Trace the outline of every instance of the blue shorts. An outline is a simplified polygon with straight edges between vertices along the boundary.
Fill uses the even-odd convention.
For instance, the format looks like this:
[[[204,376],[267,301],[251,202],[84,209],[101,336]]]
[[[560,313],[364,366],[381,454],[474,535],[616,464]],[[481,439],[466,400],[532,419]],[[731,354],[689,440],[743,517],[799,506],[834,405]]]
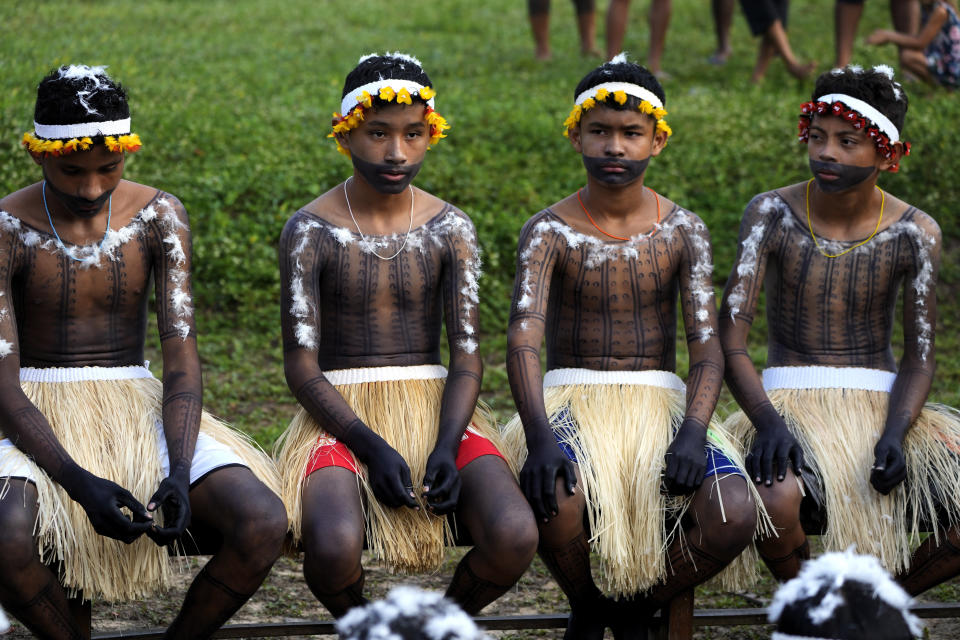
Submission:
[[[576,438],[574,421],[569,414],[569,408],[565,407],[551,417],[551,425],[558,445],[569,460],[577,462],[574,449],[568,441]],[[721,474],[734,474],[746,477],[744,471],[739,467],[717,446],[708,440],[704,448],[707,458],[707,463],[704,478]]]

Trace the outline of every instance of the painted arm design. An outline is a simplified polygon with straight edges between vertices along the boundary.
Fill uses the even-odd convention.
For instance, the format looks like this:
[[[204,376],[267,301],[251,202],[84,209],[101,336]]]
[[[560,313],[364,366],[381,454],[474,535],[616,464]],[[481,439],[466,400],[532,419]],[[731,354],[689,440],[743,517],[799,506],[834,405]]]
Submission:
[[[163,359],[163,394],[162,417],[169,458],[170,471],[148,503],[148,510],[161,510],[164,515],[163,526],[148,533],[159,544],[168,544],[178,537],[189,523],[191,513],[188,495],[190,479],[190,470],[200,425],[202,408],[202,381],[192,303],[191,277],[192,244],[188,216],[182,204],[172,196],[163,195],[141,212],[150,235],[155,281],[157,316]]]
[[[784,480],[789,467],[799,474],[802,468],[802,451],[768,398],[759,375],[750,358],[747,348],[748,335],[754,319],[771,249],[779,244],[786,212],[786,204],[776,194],[765,194],[755,198],[748,204],[741,223],[737,256],[723,295],[718,321],[725,362],[726,381],[738,403],[750,419],[757,431],[756,439],[747,460],[747,470],[755,481],[772,485],[775,469],[777,480]]]
[[[523,228],[519,239],[515,286],[512,298],[508,337],[507,371],[513,397],[526,433],[528,456],[520,475],[520,484],[538,519],[545,521],[558,514],[555,486],[558,476],[563,476],[568,493],[573,493],[576,480],[574,467],[557,445],[544,406],[540,352],[545,330],[547,308],[555,265],[563,244],[562,235],[549,232],[549,224],[542,213],[529,220]]]
[[[875,448],[875,462],[871,477],[872,486],[886,495],[905,478],[907,470],[902,450],[902,443],[910,427],[918,417],[928,397],[935,368],[934,328],[936,324],[936,285],[940,262],[941,233],[937,224],[925,214],[918,214],[894,226],[902,227],[901,233],[908,239],[909,251],[905,252],[908,264],[904,281],[903,327],[904,335],[904,351],[891,395],[884,431]]]
[[[439,223],[434,238],[442,246],[443,256],[441,281],[450,357],[448,375],[443,392],[438,437],[434,450],[427,462],[424,484],[427,489],[427,503],[436,513],[447,513],[456,507],[461,479],[454,463],[462,436],[472,417],[480,390],[483,369],[478,347],[478,330],[479,278],[481,274],[481,260],[474,227],[465,214],[450,212]]]

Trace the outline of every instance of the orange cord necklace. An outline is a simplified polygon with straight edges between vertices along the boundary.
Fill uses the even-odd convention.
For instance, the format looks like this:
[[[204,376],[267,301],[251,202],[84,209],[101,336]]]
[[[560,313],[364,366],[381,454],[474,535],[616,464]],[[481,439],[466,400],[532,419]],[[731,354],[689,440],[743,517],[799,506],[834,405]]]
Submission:
[[[631,238],[618,236],[607,232],[600,227],[595,221],[589,211],[583,203],[580,195],[582,188],[577,191],[577,199],[590,222],[596,229],[606,236],[623,241],[627,241]],[[657,209],[657,218],[655,227],[644,237],[648,238],[652,237],[656,232],[661,219],[661,210],[659,196],[652,188],[646,187],[655,197]]]

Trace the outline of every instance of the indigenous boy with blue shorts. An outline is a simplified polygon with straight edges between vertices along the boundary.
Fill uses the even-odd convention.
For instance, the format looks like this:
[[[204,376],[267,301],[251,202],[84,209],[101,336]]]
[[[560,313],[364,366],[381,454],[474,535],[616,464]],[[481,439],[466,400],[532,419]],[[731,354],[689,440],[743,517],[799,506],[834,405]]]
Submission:
[[[513,474],[496,445],[500,435],[494,422],[476,407],[483,368],[478,348],[478,285],[480,258],[474,226],[464,212],[411,184],[430,146],[442,137],[447,122],[434,110],[434,89],[418,60],[404,53],[364,56],[345,80],[340,113],[335,115],[333,132],[338,146],[353,162],[353,175],[297,212],[285,225],[280,247],[284,357],[287,382],[302,408],[282,438],[279,454],[286,502],[295,537],[303,544],[305,578],[313,593],[336,618],[364,602],[363,543],[394,571],[418,572],[439,570],[451,532],[445,516],[451,512],[476,545],[458,565],[446,595],[472,615],[507,591],[524,572],[535,552],[537,528]],[[449,371],[441,366],[440,341],[444,320],[449,347]]]
[[[43,180],[0,199],[0,447],[0,603],[37,636],[45,638],[90,637],[90,599],[115,600],[144,597],[170,586],[171,570],[166,545],[191,537],[218,540],[216,551],[190,587],[181,611],[166,633],[168,638],[204,638],[220,627],[261,584],[280,551],[287,526],[275,470],[269,458],[244,437],[202,411],[201,375],[191,297],[191,235],[185,208],[172,194],[122,179],[126,155],[140,149],[140,138],[131,131],[126,92],[99,67],[72,65],[53,70],[38,86],[33,128],[22,141],[43,173]],[[163,366],[162,383],[143,364],[150,280],[154,281]]]
[[[745,441],[749,455],[747,464],[779,535],[757,539],[759,553],[778,580],[793,578],[809,552],[804,529],[822,531],[825,549],[839,552],[854,544],[858,552],[876,556],[914,595],[960,572],[960,495],[957,491],[960,421],[955,410],[926,403],[935,367],[936,283],[942,242],[939,227],[929,215],[885,192],[876,184],[882,172],[895,171],[910,148],[902,136],[908,98],[888,67],[848,67],[820,75],[810,101],[801,106],[800,139],[807,143],[811,179],[756,196],[747,207],[741,224],[739,253],[724,294],[720,322],[729,386],[744,411],[729,418],[728,427]],[[761,290],[765,290],[768,333],[767,361],[762,376],[755,369],[745,348]],[[904,347],[898,364],[891,343],[897,299],[902,290]],[[913,552],[924,530],[934,532]]]
[[[571,614],[565,638],[602,638],[605,626],[612,626],[617,638],[644,638],[647,615],[678,593],[715,575],[748,545],[757,525],[757,505],[743,471],[723,453],[735,449],[710,422],[722,383],[723,361],[716,326],[710,241],[707,228],[698,217],[643,185],[648,162],[662,151],[671,132],[665,118],[663,88],[650,72],[620,56],[590,72],[579,84],[565,131],[587,170],[587,186],[530,218],[521,233],[508,339],[508,374],[519,415],[506,428],[522,464],[521,485],[538,518],[541,538],[539,552],[571,603]],[[623,600],[615,606],[605,600],[590,574],[590,545],[583,518],[585,508],[606,581],[605,591]],[[690,355],[688,385],[675,375],[678,294]],[[540,347],[546,337],[547,373],[541,376]]]

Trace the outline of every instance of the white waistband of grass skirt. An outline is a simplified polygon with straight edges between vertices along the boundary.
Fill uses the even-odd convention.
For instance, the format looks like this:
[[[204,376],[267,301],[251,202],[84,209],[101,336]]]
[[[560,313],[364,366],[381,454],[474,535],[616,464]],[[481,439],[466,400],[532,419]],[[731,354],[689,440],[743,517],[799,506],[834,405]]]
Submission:
[[[562,368],[548,371],[543,378],[543,388],[567,385],[601,385],[606,384],[651,386],[680,391],[685,391],[685,383],[675,374],[668,371],[653,370],[635,371],[607,371],[576,368]]]
[[[447,377],[447,369],[440,365],[416,365],[414,366],[394,366],[348,369],[327,371],[323,373],[330,383],[336,386],[374,382],[435,379],[442,379]]]
[[[762,376],[764,389],[768,391],[778,389],[816,389],[836,388],[891,392],[897,374],[888,371],[866,368],[810,366],[798,366],[796,367],[776,367],[764,369]]]
[[[58,367],[44,368],[22,367],[20,371],[20,382],[60,383],[69,382],[118,380],[152,378],[153,375],[146,366],[133,366],[109,367]]]

